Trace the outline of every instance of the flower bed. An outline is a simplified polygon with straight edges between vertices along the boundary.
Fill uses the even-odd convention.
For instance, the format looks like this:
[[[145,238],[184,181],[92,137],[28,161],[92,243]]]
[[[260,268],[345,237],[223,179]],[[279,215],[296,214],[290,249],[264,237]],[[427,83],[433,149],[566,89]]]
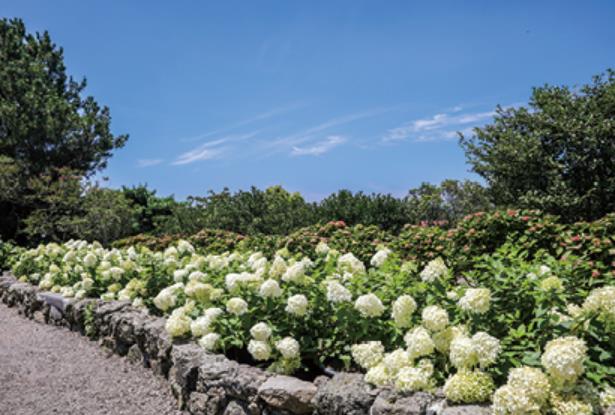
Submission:
[[[259,253],[226,253],[219,255],[197,253],[191,244],[183,240],[161,252],[135,248],[107,250],[96,244],[74,241],[63,245],[51,244],[23,253],[12,269],[19,278],[70,298],[100,297],[104,301],[122,300],[166,317],[165,329],[170,338],[182,341],[193,339],[207,352],[221,352],[235,360],[265,369],[268,376],[294,375],[309,381],[324,373],[336,371],[363,371],[368,384],[405,394],[436,393],[440,389],[450,404],[494,403],[494,413],[523,413],[590,414],[612,403],[614,395],[615,293],[611,275],[595,275],[590,265],[571,255],[562,260],[538,253],[529,261],[526,252],[506,243],[494,253],[473,259],[471,270],[455,276],[441,257],[432,260],[419,270],[416,262],[405,262],[387,248],[381,247],[366,265],[350,253],[340,253],[321,243],[314,248],[314,257],[292,256],[285,248],[270,259]],[[380,400],[389,403],[403,394]]]

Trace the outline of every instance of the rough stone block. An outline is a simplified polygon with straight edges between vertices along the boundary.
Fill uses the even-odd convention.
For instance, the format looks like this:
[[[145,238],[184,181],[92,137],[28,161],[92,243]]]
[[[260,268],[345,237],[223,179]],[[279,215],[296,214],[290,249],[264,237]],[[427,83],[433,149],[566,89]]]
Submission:
[[[378,395],[371,409],[370,415],[424,415],[429,405],[434,399],[433,395],[423,392],[418,392],[411,394],[407,394],[397,393],[389,390],[385,390]]]
[[[295,414],[306,414],[312,412],[313,407],[311,402],[317,391],[316,386],[312,383],[303,381],[293,377],[278,375],[269,378],[261,385],[258,391],[260,398],[270,406],[274,408],[284,409]]]
[[[366,383],[363,379],[363,375],[356,373],[339,373],[329,380],[325,382],[319,382],[318,390],[313,400],[316,413],[324,415],[330,414],[335,415],[359,415],[368,414],[371,407],[379,392],[379,390]]]

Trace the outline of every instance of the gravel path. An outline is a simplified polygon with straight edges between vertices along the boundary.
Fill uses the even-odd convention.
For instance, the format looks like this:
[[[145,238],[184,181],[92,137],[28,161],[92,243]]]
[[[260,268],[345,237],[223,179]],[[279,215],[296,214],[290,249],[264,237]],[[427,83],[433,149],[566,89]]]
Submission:
[[[77,333],[61,328],[38,323],[17,314],[16,310],[0,304],[0,414],[22,415],[43,414],[85,414],[89,415],[116,414],[150,414],[163,415],[184,413],[175,409],[176,404],[167,384],[147,369],[131,364],[124,359],[114,355],[108,357],[98,344]]]

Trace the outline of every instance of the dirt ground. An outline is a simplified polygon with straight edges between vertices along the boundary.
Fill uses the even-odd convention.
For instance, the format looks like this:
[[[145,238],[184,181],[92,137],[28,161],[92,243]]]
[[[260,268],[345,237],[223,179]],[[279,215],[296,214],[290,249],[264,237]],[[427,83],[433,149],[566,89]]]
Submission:
[[[131,364],[124,359],[115,355],[108,356],[96,343],[68,329],[41,324],[18,315],[16,310],[0,304],[0,414],[22,415],[41,414],[85,414],[89,415],[116,414],[140,414],[173,415],[185,414],[176,409],[176,403],[167,384],[147,369]]]

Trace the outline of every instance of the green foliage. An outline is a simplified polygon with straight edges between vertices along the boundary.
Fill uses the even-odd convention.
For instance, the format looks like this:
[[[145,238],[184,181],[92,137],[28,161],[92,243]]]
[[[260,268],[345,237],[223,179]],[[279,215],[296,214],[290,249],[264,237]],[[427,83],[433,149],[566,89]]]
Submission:
[[[490,188],[490,192],[496,204],[502,206],[532,208],[559,215],[567,221],[596,219],[612,211],[615,200],[615,71],[609,69],[605,76],[595,76],[592,83],[578,88],[547,86],[534,89],[528,107],[510,108],[506,109],[498,107],[493,124],[474,129],[474,135],[470,137],[461,136],[460,142],[474,171],[484,177]]]
[[[110,113],[108,107],[102,107],[90,96],[83,96],[86,85],[85,80],[77,81],[66,74],[62,50],[53,43],[48,33],[27,34],[23,21],[0,19],[0,115],[0,185],[0,211],[8,213],[1,222],[0,235],[5,238],[23,238],[21,232],[27,225],[26,221],[32,212],[38,211],[29,222],[42,226],[44,220],[58,218],[59,223],[50,225],[44,230],[54,235],[64,235],[63,210],[68,203],[53,202],[54,211],[47,213],[40,212],[50,201],[47,192],[39,197],[32,193],[42,189],[38,186],[32,187],[32,181],[44,181],[53,186],[65,186],[54,182],[59,179],[58,172],[63,171],[80,176],[87,176],[105,167],[113,149],[122,147],[128,138],[124,135],[114,136],[110,130]],[[4,186],[8,181],[11,186]],[[24,234],[31,234],[31,229]]]

